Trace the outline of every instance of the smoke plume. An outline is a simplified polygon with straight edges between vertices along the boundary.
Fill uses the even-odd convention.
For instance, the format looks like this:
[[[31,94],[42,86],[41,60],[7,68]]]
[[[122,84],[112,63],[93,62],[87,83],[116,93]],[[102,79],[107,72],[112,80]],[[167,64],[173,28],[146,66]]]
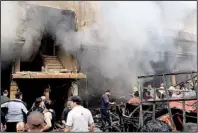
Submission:
[[[9,61],[20,55],[24,61],[29,60],[34,52],[39,49],[43,35],[49,34],[56,40],[56,44],[63,46],[66,52],[76,53],[81,66],[81,70],[88,76],[89,89],[90,93],[101,93],[101,89],[108,88],[112,88],[116,93],[113,95],[128,94],[132,86],[136,84],[137,76],[142,75],[152,74],[156,73],[153,68],[151,62],[155,63],[160,61],[164,62],[164,54],[160,54],[168,51],[173,52],[173,56],[166,62],[163,70],[167,69],[171,70],[175,69],[176,56],[175,52],[177,48],[175,44],[175,40],[178,36],[178,31],[183,29],[185,27],[184,22],[186,16],[194,10],[196,10],[196,2],[156,2],[142,2],[117,2],[100,2],[100,10],[101,18],[100,22],[94,24],[85,30],[76,32],[74,30],[74,18],[72,13],[59,11],[53,9],[49,10],[30,6],[25,6],[16,2],[2,2],[2,33],[2,58],[7,61]],[[25,40],[25,44],[21,47],[14,45],[17,37],[16,30],[21,26],[25,27],[25,30],[22,35]],[[181,69],[192,68],[195,61],[189,61],[187,58],[187,63],[183,63]],[[21,16],[21,12],[25,12],[27,17],[25,23]],[[82,45],[89,48],[79,53],[79,50]],[[14,53],[14,48],[22,52]]]

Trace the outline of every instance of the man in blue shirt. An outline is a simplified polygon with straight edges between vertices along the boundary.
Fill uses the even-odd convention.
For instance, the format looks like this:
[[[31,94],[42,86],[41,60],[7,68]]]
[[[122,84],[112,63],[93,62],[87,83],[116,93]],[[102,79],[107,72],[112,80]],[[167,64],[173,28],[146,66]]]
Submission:
[[[110,127],[111,125],[111,123],[109,111],[109,105],[111,104],[116,104],[114,102],[112,103],[109,101],[109,96],[111,95],[111,91],[110,90],[106,90],[106,92],[102,95],[101,100],[101,105],[100,109],[102,121],[102,128],[104,128],[106,124],[106,121]]]

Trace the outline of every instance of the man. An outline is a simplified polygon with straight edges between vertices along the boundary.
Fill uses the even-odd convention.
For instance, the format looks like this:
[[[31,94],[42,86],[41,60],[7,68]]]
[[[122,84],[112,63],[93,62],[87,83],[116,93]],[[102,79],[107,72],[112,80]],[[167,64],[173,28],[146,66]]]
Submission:
[[[154,95],[154,93],[155,89],[151,87],[153,86],[150,84],[148,84],[148,85],[147,89],[148,87],[147,91],[149,91],[150,95],[150,97],[154,99],[155,96],[155,99],[159,99],[157,95],[157,90]]]
[[[41,132],[44,126],[44,115],[41,113],[37,111],[34,111],[30,113],[27,118],[27,125],[30,133],[31,132]]]
[[[46,100],[45,102],[45,106],[46,108],[44,112],[44,117],[46,124],[42,130],[42,132],[52,132],[54,129],[55,125],[55,121],[56,115],[53,109],[52,108],[52,104],[51,100]]]
[[[160,85],[160,91],[159,89],[160,95],[159,99],[160,98],[163,98],[161,99],[165,98],[165,90],[163,81]]]
[[[168,90],[169,97],[173,97],[172,96],[174,92],[175,88],[173,85],[171,85]]]
[[[138,92],[138,90],[137,86],[134,86],[132,90],[133,94],[134,97]]]
[[[72,96],[70,100],[71,102],[72,100],[71,105],[71,111],[68,113],[66,125],[65,132],[90,132],[88,131],[93,132],[94,130],[94,123],[92,115],[90,111],[82,106],[81,105],[82,101],[80,97],[78,96]]]
[[[42,108],[45,109],[45,104],[44,104],[46,100],[46,97],[45,96],[41,96],[41,98],[43,102]]]
[[[66,105],[62,113],[61,119],[63,124],[66,125],[66,122],[68,114],[71,109],[71,101],[67,101]]]
[[[179,88],[181,87],[177,86],[176,87],[173,91],[172,98],[182,98],[183,96],[179,90],[181,90]]]
[[[116,103],[113,102],[112,104],[109,100],[109,96],[111,95],[111,91],[107,89],[105,93],[102,95],[101,100],[101,107],[100,107],[102,122],[102,128],[104,128],[106,124],[106,121],[110,127],[111,125],[111,123],[109,111],[109,105],[111,104],[112,105]]]
[[[4,130],[6,127],[6,121],[5,117],[7,112],[7,108],[2,108],[1,111],[1,125]],[[6,90],[4,90],[3,95],[1,97],[1,106],[4,102],[5,103],[9,101],[8,95],[8,91]]]
[[[4,103],[9,101],[8,94],[8,90],[4,90],[3,95],[1,97],[1,105]]]
[[[24,122],[18,122],[16,126],[17,133],[18,132],[25,132],[25,126]]]
[[[45,96],[42,96],[38,98],[41,98],[42,102],[42,108],[45,109],[45,105],[44,105],[46,98]],[[31,108],[34,108],[35,106],[35,102],[37,101],[35,101],[32,106]]]
[[[22,94],[21,92],[17,92],[15,95],[15,99],[11,101],[5,103],[1,105],[1,107],[5,107],[9,109],[8,110],[6,117],[7,119],[6,123],[7,127],[6,131],[9,132],[16,132],[16,124],[19,122],[24,122],[24,119],[26,119],[26,116],[28,111],[25,105],[22,100]]]
[[[41,97],[40,97],[36,98],[36,99],[34,103],[34,106],[30,109],[27,115],[30,115],[28,114],[34,111],[38,111],[42,113],[43,113],[44,109],[44,107],[43,109],[44,105],[43,107],[44,103]]]
[[[150,83],[147,87],[144,87],[143,92],[143,98],[146,100],[150,99],[152,97],[151,94],[151,90],[150,92],[151,87]]]

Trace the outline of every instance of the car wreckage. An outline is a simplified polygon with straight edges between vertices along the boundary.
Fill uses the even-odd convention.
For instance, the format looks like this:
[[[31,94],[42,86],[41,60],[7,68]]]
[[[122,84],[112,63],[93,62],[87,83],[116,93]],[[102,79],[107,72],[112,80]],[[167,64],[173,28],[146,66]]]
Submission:
[[[163,77],[165,85],[164,90],[166,97],[160,99],[156,99],[155,96],[160,89],[158,88],[153,88],[155,93],[154,94],[154,98],[147,99],[147,100],[143,98],[143,87],[139,85],[138,89],[139,95],[138,96],[134,96],[125,102],[118,105],[110,110],[110,114],[112,123],[110,127],[108,125],[105,129],[101,129],[102,131],[125,132],[154,132],[189,131],[197,131],[197,125],[198,121],[197,112],[197,96],[196,92],[197,82],[197,75],[194,75],[198,72],[181,72],[177,73],[172,73],[155,75],[143,76],[139,76],[138,79],[159,76]],[[179,75],[182,74],[190,74],[192,78],[175,85],[179,89],[175,91],[180,93],[181,97],[174,98],[168,95],[171,90],[167,89],[166,84],[165,75]],[[96,127],[100,127],[101,120],[100,115],[100,110],[95,110],[93,114],[96,123]],[[191,88],[187,89],[188,90],[183,90],[183,86],[186,84],[190,84]]]

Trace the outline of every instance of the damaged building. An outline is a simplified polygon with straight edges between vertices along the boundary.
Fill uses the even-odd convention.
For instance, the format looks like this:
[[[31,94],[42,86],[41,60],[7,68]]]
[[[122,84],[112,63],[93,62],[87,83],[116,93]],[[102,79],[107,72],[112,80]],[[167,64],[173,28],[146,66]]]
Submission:
[[[21,91],[23,94],[23,99],[27,104],[28,108],[30,108],[37,97],[44,95],[53,101],[53,105],[57,113],[57,117],[60,118],[61,113],[64,107],[64,104],[68,97],[72,95],[78,95],[82,96],[85,95],[85,90],[83,88],[79,89],[80,80],[82,80],[82,86],[86,86],[86,74],[80,72],[79,61],[76,56],[72,53],[66,52],[62,45],[56,44],[56,40],[47,30],[39,40],[34,38],[32,42],[34,46],[32,50],[34,52],[25,53],[26,56],[21,57],[21,52],[20,56],[16,57],[10,67],[2,72],[2,76],[4,77],[2,87],[4,89],[8,89],[10,93],[10,99],[14,99],[15,95],[17,91]],[[35,28],[26,26],[26,21],[28,21],[28,17],[37,13],[50,13],[48,12],[59,13],[67,18],[63,20],[70,21],[65,23],[69,30],[73,32],[77,32],[95,21],[95,16],[94,12],[96,9],[93,10],[94,2],[49,2],[40,1],[36,2],[27,2],[25,6],[29,9],[23,14],[24,19],[24,23],[19,31],[19,38],[15,45],[23,47],[27,41],[23,36],[23,32],[25,32],[26,28]]]
[[[29,109],[36,98],[44,94],[53,101],[58,115],[63,110],[64,102],[71,94],[77,94],[81,96],[86,100],[89,100],[89,105],[96,103],[95,98],[99,98],[99,94],[103,93],[100,89],[104,90],[106,86],[110,88],[117,87],[121,87],[126,89],[124,85],[120,85],[110,86],[116,81],[111,81],[103,77],[100,73],[100,68],[95,68],[93,64],[99,60],[100,55],[102,55],[106,48],[97,44],[95,45],[89,46],[85,44],[79,49],[78,54],[67,52],[62,45],[55,44],[56,41],[54,37],[47,33],[41,37],[40,41],[33,41],[34,45],[32,54],[26,53],[25,54],[26,61],[20,57],[18,57],[14,60],[12,65],[6,70],[2,72],[3,79],[2,80],[3,83],[2,88],[10,90],[10,98],[13,99],[16,92],[20,90],[24,95],[24,99],[27,103]],[[99,9],[96,2],[70,1],[66,2],[60,1],[53,1],[49,2],[41,1],[36,2],[29,2],[31,8],[29,9],[30,15],[32,10],[42,10],[42,12],[59,12],[68,17],[70,22],[64,22],[70,25],[69,30],[78,32],[86,28],[98,20],[97,11]],[[174,44],[177,46],[178,51],[172,52],[159,52],[160,61],[156,62],[151,62],[151,65],[155,71],[155,73],[168,73],[174,71],[179,71],[178,64],[182,63],[183,59],[189,60],[189,58],[194,58],[196,53],[189,53],[190,49],[188,50],[187,48],[195,49],[196,45],[196,32],[192,32],[195,28],[196,24],[186,24],[185,29],[182,29],[179,33]],[[87,63],[83,57],[84,56],[91,56],[96,55],[93,57],[99,57],[90,61],[89,67],[81,69],[82,66],[87,66],[83,63]],[[169,60],[176,57],[177,63],[172,69],[165,65]],[[175,75],[168,80],[174,84],[177,82],[181,82]],[[18,45],[23,46],[26,41],[21,36],[17,44]],[[162,79],[155,79],[155,86],[158,87]],[[81,55],[81,51],[85,51],[89,51],[87,55]],[[191,18],[197,18],[193,14]],[[28,15],[28,11],[24,16]],[[90,95],[86,95],[88,91]],[[192,25],[192,28],[188,27]],[[25,26],[23,30],[26,30]],[[189,63],[195,62],[193,61]]]

